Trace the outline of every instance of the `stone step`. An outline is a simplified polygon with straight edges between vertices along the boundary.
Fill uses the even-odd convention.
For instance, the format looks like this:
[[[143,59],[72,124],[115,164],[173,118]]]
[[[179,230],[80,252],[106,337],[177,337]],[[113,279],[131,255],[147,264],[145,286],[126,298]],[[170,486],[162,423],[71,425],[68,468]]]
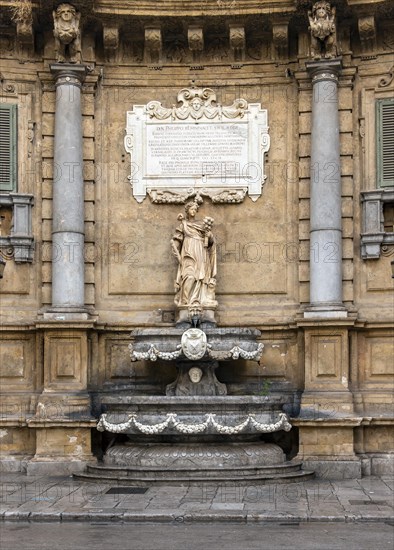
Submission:
[[[96,473],[113,471],[118,474],[124,473],[125,476],[133,476],[135,473],[140,475],[145,473],[159,475],[163,473],[166,475],[170,472],[175,472],[180,475],[195,474],[199,471],[206,477],[211,474],[218,475],[219,472],[230,473],[235,473],[239,472],[245,477],[253,476],[257,472],[272,475],[285,472],[289,473],[293,471],[299,471],[302,467],[302,462],[287,462],[283,464],[257,466],[241,466],[239,465],[235,467],[223,466],[216,468],[180,468],[173,467],[170,469],[165,469],[162,467],[134,466],[121,466],[105,464],[99,465],[88,465],[87,470],[90,473]]]
[[[74,478],[81,480],[102,482],[107,481],[115,481],[119,483],[133,484],[162,483],[182,484],[235,482],[240,484],[259,483],[281,483],[303,481],[314,476],[314,472],[301,470],[302,462],[272,466],[267,466],[260,468],[230,468],[212,469],[205,471],[198,470],[174,469],[166,471],[158,468],[127,468],[119,466],[88,466],[87,472],[74,474]]]

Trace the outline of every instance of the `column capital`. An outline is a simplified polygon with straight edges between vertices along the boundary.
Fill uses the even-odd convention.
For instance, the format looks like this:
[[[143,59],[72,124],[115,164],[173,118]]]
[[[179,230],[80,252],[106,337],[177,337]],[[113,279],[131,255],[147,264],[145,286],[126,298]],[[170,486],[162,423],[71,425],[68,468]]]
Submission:
[[[50,64],[50,69],[52,73],[56,80],[56,86],[66,84],[81,87],[83,83],[88,72],[88,65],[80,64],[60,63]]]
[[[333,59],[323,59],[314,61],[306,62],[306,69],[308,73],[312,79],[312,84],[323,81],[332,81],[337,82],[342,69],[342,60],[338,58]]]

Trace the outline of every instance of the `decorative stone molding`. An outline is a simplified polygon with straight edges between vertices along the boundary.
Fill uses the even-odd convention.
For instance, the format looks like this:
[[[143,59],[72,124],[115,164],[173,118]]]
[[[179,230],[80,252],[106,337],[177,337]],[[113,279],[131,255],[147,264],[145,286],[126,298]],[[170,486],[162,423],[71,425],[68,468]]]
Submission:
[[[386,233],[384,230],[384,203],[394,203],[394,190],[384,189],[379,190],[365,191],[361,192],[362,212],[361,252],[362,259],[379,259],[382,252],[383,246],[387,246],[394,245],[394,233]]]
[[[288,23],[281,23],[277,24],[273,24],[273,42],[278,58],[286,57],[288,53]]]
[[[148,61],[152,63],[159,63],[161,55],[162,47],[162,35],[160,27],[146,27],[145,30],[145,48],[147,53],[149,57]]]
[[[360,39],[362,50],[364,53],[373,50],[376,46],[376,28],[374,15],[369,15],[367,16],[359,17],[358,22],[358,27]]]
[[[242,359],[246,360],[259,361],[261,357],[263,351],[264,345],[261,343],[259,343],[257,349],[251,352],[244,350],[238,346],[235,346],[228,351],[214,351],[208,348],[208,354],[210,358],[220,361],[232,359],[233,360]]]
[[[227,203],[234,204],[243,202],[247,192],[246,188],[241,189],[219,189],[214,191],[212,190],[202,189],[198,191],[191,189],[181,192],[155,189],[157,190],[148,189],[147,192],[152,202],[156,204],[183,204],[191,198],[196,197],[197,201],[201,197],[207,197],[211,199],[212,203],[217,204],[223,204]]]
[[[238,424],[233,426],[220,423],[216,420],[216,414],[209,413],[204,415],[206,420],[194,423],[186,423],[179,420],[177,413],[167,413],[167,417],[164,421],[153,424],[145,424],[139,421],[136,414],[130,414],[128,419],[124,422],[115,424],[108,421],[107,414],[102,414],[97,425],[97,430],[102,432],[107,431],[113,433],[125,433],[132,429],[137,431],[146,435],[158,435],[164,433],[169,430],[188,435],[203,433],[209,428],[211,433],[218,433],[224,435],[233,435],[241,433],[271,433],[281,430],[290,431],[292,427],[285,413],[280,413],[277,421],[269,424],[260,422],[256,419],[254,414],[248,414],[244,420]]]
[[[31,47],[33,45],[34,39],[33,26],[32,21],[18,21],[16,26],[17,34],[17,39],[18,43],[22,45]]]
[[[176,347],[179,348],[171,352],[164,352],[159,350],[153,345],[150,346],[147,352],[141,352],[135,351],[133,345],[129,343],[130,357],[132,362],[137,361],[144,360],[155,361],[158,359],[169,361],[173,361],[182,355],[181,344]]]
[[[30,120],[28,122],[27,134],[28,146],[27,150],[28,154],[28,158],[31,158],[32,155],[33,145],[35,134],[36,123],[34,121]]]
[[[118,26],[114,25],[104,25],[103,32],[103,40],[104,48],[107,54],[112,52],[118,49],[119,45],[119,30]]]
[[[193,55],[194,62],[199,61],[200,55],[204,48],[204,40],[203,31],[202,27],[194,26],[190,26],[187,33],[188,41],[189,48]]]
[[[34,203],[33,195],[16,193],[10,193],[8,194],[0,194],[0,207],[12,207],[12,222],[10,234],[6,235],[0,237],[0,248],[6,250],[7,258],[13,257],[16,263],[32,262],[34,257],[34,242],[32,230],[32,207]],[[8,253],[12,248],[12,254]]]
[[[264,347],[263,343],[259,343],[256,350],[252,351],[245,350],[238,346],[234,346],[229,350],[213,350],[211,344],[207,344],[203,354],[195,357],[191,354],[185,346],[181,344],[177,345],[176,349],[170,352],[159,351],[156,346],[152,344],[146,352],[136,351],[135,352],[133,344],[129,344],[130,356],[132,362],[142,360],[157,361],[157,359],[168,361],[172,361],[182,356],[183,355],[191,360],[197,360],[202,358],[205,354],[211,359],[219,361],[245,359],[243,360],[259,361],[263,352]]]
[[[135,105],[132,111],[127,111],[127,125],[124,143],[126,151],[130,153],[133,172],[129,178],[133,189],[134,198],[139,202],[143,201],[148,190],[155,203],[183,203],[192,196],[199,194],[208,196],[216,203],[241,203],[247,190],[250,198],[255,201],[260,196],[266,177],[264,173],[264,154],[269,150],[270,142],[267,111],[261,109],[261,103],[250,104],[244,99],[238,98],[229,106],[217,104],[215,92],[209,88],[186,88],[179,92],[177,98],[178,104],[167,108],[158,101],[152,101],[145,105]]]
[[[229,30],[229,36],[230,46],[233,51],[234,59],[236,61],[241,61],[244,59],[245,53],[246,44],[245,29],[243,26],[237,25],[230,25]]]
[[[32,10],[33,6],[31,0],[14,0],[11,10],[12,13],[11,18],[16,24],[17,41],[19,45],[31,47],[34,41],[33,24],[33,12]]]

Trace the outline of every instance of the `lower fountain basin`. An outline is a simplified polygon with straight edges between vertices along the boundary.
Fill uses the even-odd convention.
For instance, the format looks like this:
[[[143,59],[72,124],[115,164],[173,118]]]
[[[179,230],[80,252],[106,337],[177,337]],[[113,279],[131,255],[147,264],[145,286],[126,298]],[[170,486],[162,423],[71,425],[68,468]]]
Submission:
[[[202,443],[153,443],[140,445],[133,443],[122,445],[117,445],[109,449],[104,458],[104,465],[109,466],[121,466],[143,468],[158,467],[165,469],[182,471],[199,469],[199,471],[216,470],[224,468],[231,469],[253,468],[283,464],[285,460],[285,456],[281,448],[275,444],[265,443],[217,443],[212,444]]]
[[[289,431],[291,427],[286,416],[281,409],[281,402],[265,396],[228,396],[224,399],[216,396],[192,396],[187,397],[147,396],[143,397],[133,396],[104,398],[103,405],[106,412],[101,416],[98,426],[98,430],[116,433],[151,435],[237,435],[269,433],[281,430]]]

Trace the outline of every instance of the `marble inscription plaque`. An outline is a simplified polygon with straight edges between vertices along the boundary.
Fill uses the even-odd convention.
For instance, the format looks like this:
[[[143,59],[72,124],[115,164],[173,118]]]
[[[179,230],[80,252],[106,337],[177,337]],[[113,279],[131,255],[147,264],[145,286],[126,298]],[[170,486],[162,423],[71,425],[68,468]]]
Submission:
[[[237,125],[232,123],[188,124],[179,123],[177,124],[147,125],[146,132],[146,153],[145,162],[147,176],[172,177],[192,176],[206,178],[215,171],[223,169],[223,176],[239,176],[248,170],[248,152],[247,123],[241,123]]]
[[[215,92],[208,88],[187,88],[177,93],[178,105],[167,108],[157,101],[152,101],[145,105],[135,105],[132,111],[127,112],[125,147],[131,158],[131,173],[129,177],[135,199],[141,203],[148,192],[152,201],[158,203],[181,203],[198,194],[210,197],[214,203],[241,202],[247,192],[254,201],[260,196],[265,179],[264,168],[264,154],[269,150],[270,142],[268,131],[267,111],[262,109],[260,103],[250,104],[244,99],[236,99],[231,106],[217,105]]]

